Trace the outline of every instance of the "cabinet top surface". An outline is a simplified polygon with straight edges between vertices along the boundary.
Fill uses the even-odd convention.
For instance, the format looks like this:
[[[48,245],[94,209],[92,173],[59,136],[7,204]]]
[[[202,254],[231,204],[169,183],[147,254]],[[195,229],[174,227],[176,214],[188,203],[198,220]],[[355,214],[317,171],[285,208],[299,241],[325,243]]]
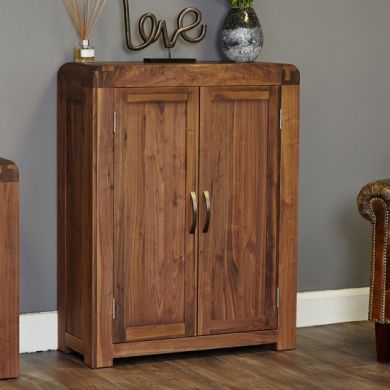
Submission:
[[[59,80],[73,81],[86,87],[142,87],[161,86],[201,86],[224,85],[278,85],[287,84],[298,85],[300,81],[300,75],[298,70],[294,65],[259,62],[251,63],[209,62],[183,63],[156,63],[148,64],[141,62],[104,62],[88,64],[68,63],[62,66],[59,71]]]

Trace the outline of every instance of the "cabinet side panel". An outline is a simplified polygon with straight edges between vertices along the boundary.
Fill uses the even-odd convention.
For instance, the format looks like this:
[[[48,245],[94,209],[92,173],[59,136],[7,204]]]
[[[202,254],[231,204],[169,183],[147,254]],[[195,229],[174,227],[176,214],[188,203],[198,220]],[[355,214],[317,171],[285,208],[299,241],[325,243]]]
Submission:
[[[93,221],[93,151],[92,120],[93,114],[91,110],[92,90],[77,88],[68,90],[60,88],[59,122],[58,149],[58,254],[58,299],[59,321],[59,345],[61,350],[67,351],[65,343],[65,331],[80,340],[85,349],[86,338],[90,339],[91,310],[93,237],[92,233]]]
[[[19,376],[19,230],[19,191],[17,182],[0,182],[0,306],[1,310],[0,327],[0,379],[13,378]]]
[[[59,75],[58,80],[57,113],[57,299],[58,321],[58,347],[61,352],[69,352],[66,346],[65,336],[66,328],[66,233],[66,220],[65,216],[66,212],[66,196],[65,192],[66,188],[66,136],[66,97],[63,79]]]
[[[278,350],[294,349],[296,345],[296,308],[297,286],[297,243],[298,227],[297,223],[298,217],[298,178],[299,156],[299,86],[289,85],[282,86],[282,108],[283,116],[282,120],[281,139],[280,206],[280,229],[279,252],[279,286],[280,290],[279,323],[279,339],[277,345]]]
[[[87,275],[86,263],[91,257],[91,228],[92,216],[91,192],[92,186],[90,170],[91,152],[91,140],[84,120],[85,102],[69,98],[67,102],[67,130],[66,167],[68,184],[66,193],[67,199],[67,218],[68,222],[66,231],[67,241],[67,298],[69,305],[67,309],[67,332],[78,338],[83,339],[83,328],[85,305],[81,304],[85,293],[85,279]]]

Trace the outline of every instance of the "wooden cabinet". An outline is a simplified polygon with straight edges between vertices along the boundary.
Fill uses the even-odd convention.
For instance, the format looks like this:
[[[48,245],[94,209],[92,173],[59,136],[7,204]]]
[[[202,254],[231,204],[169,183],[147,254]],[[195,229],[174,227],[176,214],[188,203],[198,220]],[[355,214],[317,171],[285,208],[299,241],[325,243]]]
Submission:
[[[299,72],[292,65],[209,63],[187,64],[67,64],[59,71],[58,132],[58,281],[59,347],[63,352],[76,351],[84,355],[86,364],[92,367],[111,367],[114,358],[248,345],[275,344],[278,350],[295,349],[297,198],[299,100]]]
[[[19,376],[19,174],[16,165],[11,161],[0,158],[0,379],[7,379]]]

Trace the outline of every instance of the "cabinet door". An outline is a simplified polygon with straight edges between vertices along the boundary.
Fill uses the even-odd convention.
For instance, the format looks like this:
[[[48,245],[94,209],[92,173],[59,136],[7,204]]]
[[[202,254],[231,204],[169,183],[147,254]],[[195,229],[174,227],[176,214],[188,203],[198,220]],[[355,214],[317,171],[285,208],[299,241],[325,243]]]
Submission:
[[[117,131],[115,135],[114,166],[114,271],[115,302],[114,343],[153,339],[172,338],[195,335],[195,234],[190,233],[194,215],[191,193],[196,191],[196,172],[199,90],[192,88],[165,88],[161,89],[117,89],[116,94]]]
[[[279,160],[279,87],[214,87],[201,89],[200,150],[200,174],[199,191],[204,197],[201,202],[199,234],[199,335],[272,329],[277,327],[277,292],[276,288],[277,264],[277,212],[279,197],[278,182]],[[207,216],[210,224],[207,229]]]

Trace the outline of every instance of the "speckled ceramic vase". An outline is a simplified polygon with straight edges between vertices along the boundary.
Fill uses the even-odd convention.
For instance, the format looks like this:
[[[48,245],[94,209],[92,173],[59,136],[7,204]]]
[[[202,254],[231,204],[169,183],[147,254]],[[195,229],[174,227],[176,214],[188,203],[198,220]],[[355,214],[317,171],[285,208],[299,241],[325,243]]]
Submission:
[[[260,22],[253,8],[251,7],[233,7],[229,12],[225,21],[222,32],[222,49],[226,57],[233,62],[252,62],[256,60],[260,53],[263,47],[263,34]]]

